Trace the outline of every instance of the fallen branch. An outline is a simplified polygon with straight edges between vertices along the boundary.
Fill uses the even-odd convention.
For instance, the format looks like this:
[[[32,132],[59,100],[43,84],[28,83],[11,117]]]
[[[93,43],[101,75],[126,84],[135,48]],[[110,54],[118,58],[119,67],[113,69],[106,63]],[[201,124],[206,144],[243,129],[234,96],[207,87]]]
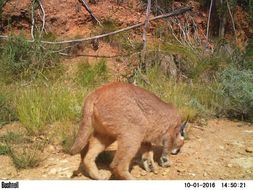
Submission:
[[[10,37],[6,35],[0,35],[0,38],[3,38],[8,39]]]
[[[202,131],[206,130],[202,127],[197,126],[193,125],[192,127],[196,129],[198,129]]]
[[[74,57],[89,57],[100,58],[104,58],[108,59],[120,57],[126,57],[132,54],[122,54],[109,56],[103,55],[86,54],[75,54]],[[69,57],[67,58],[72,58],[72,56],[68,54],[65,54],[65,56]]]
[[[102,26],[101,22],[99,21],[93,13],[91,9],[89,7],[86,1],[84,0],[78,0],[82,2],[82,3],[85,8],[96,22],[101,26]]]

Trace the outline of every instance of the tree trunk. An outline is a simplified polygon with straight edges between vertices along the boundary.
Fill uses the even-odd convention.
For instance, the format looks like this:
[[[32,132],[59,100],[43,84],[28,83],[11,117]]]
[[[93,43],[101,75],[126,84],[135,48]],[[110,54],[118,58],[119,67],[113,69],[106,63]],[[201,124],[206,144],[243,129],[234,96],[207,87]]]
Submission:
[[[219,6],[221,9],[219,17],[220,18],[219,29],[219,38],[222,39],[223,39],[225,34],[226,18],[225,12],[224,8],[225,10],[224,4],[224,0],[220,0],[220,6]]]

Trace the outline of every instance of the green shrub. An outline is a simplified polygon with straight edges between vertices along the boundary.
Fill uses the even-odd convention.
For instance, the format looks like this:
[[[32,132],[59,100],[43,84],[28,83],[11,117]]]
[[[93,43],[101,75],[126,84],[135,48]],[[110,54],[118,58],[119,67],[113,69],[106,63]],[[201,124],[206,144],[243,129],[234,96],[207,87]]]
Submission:
[[[34,141],[35,136],[29,136],[25,133],[21,131],[14,132],[10,131],[0,136],[0,155],[5,155],[10,156],[16,168],[19,169],[32,168],[38,166],[38,165],[42,160],[40,152],[43,150],[46,143],[45,139],[37,139]]]
[[[61,128],[60,133],[60,138],[62,147],[64,152],[66,153],[70,153],[70,150],[75,141],[78,128],[78,126],[73,126],[73,124],[69,123],[68,124]]]
[[[14,164],[17,169],[21,169],[32,168],[37,167],[42,160],[41,153],[39,150],[40,149],[40,145],[37,143],[34,144],[29,146],[30,147],[16,148],[17,149],[11,148],[9,146],[9,155],[11,158]]]
[[[252,70],[253,72],[253,39],[250,39],[246,48],[245,54],[245,58],[242,63],[243,68]]]
[[[99,29],[98,30],[100,31],[97,31],[101,34],[104,34],[117,30],[116,23],[112,20],[108,19],[110,20],[106,20],[102,22],[102,27],[101,25]],[[108,43],[112,43],[115,39],[115,36],[106,36],[108,37],[104,37],[103,40]]]
[[[7,132],[7,133],[1,136],[0,137],[0,141],[1,143],[12,144],[21,144],[27,142],[29,142],[28,139],[26,139],[24,134],[17,132],[18,133],[11,132]]]
[[[213,88],[207,88],[206,85],[202,85],[197,83],[192,85],[182,82],[177,82],[174,80],[167,77],[161,72],[159,67],[156,65],[152,67],[148,67],[145,74],[141,73],[138,71],[135,76],[135,79],[138,85],[142,86],[153,92],[166,102],[170,102],[176,105],[181,113],[182,117],[186,119],[188,115],[192,120],[198,116],[210,116],[215,115],[215,113],[219,108],[219,103],[220,99],[216,93],[211,90]]]
[[[37,41],[33,43],[28,42],[22,35],[18,35],[20,36],[11,37],[5,42],[3,42],[3,47],[1,51],[0,58],[0,62],[1,66],[0,68],[1,80],[8,82],[23,80],[23,79],[28,80],[32,80],[39,77],[45,78],[53,69],[57,69],[57,74],[62,69],[59,63],[59,58],[58,54],[53,52],[49,47],[43,47],[41,43]]]
[[[0,91],[0,126],[8,123],[17,119],[16,112],[10,96],[11,96],[10,94],[1,90]]]
[[[3,10],[2,11],[3,8],[3,7],[7,1],[8,0],[0,0],[0,25],[1,23],[2,16],[2,12]]]
[[[9,147],[6,145],[1,145],[0,143],[0,155],[8,155],[10,152]]]
[[[231,67],[224,70],[221,75],[221,79],[222,87],[221,94],[223,95],[224,99],[224,106],[223,111],[229,116],[242,118],[240,119],[248,119],[253,120],[253,75],[252,71],[248,70],[239,70],[235,67]]]
[[[84,87],[93,88],[99,85],[100,85],[108,80],[108,73],[106,63],[107,62],[103,59],[102,59],[98,61],[98,62],[90,64],[86,60],[84,63],[80,63],[78,66],[78,71],[77,75],[79,84],[80,84]]]

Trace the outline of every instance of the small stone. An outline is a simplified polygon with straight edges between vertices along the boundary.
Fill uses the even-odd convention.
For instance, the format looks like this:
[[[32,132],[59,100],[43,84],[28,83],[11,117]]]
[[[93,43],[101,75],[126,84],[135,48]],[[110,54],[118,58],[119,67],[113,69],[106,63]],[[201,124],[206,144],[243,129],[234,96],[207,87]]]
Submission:
[[[250,170],[246,170],[246,173],[251,174],[253,172]]]
[[[208,175],[207,172],[204,172],[203,175],[205,177],[209,176]]]
[[[196,174],[194,173],[190,173],[191,176],[196,176]]]
[[[142,171],[141,174],[141,176],[146,176],[147,174],[147,172],[146,171]]]
[[[248,147],[244,150],[248,153],[253,153],[253,147]]]
[[[49,174],[56,174],[57,173],[57,169],[55,168],[51,169],[48,173]]]
[[[178,168],[180,167],[176,168],[177,172],[180,172],[178,173],[183,172],[186,170],[183,168]]]
[[[62,160],[59,162],[64,163],[68,163],[68,160]]]
[[[142,176],[139,174],[135,177],[140,178]]]
[[[152,172],[156,175],[158,174],[158,171],[156,170]]]
[[[234,166],[231,164],[227,164],[227,167],[232,168]]]
[[[53,152],[55,151],[55,147],[52,145],[48,145],[47,149],[48,147],[48,151]]]
[[[224,150],[224,146],[219,146],[220,149]]]
[[[198,122],[198,123],[200,126],[201,127],[206,126],[207,125],[207,121],[204,119],[200,119]]]
[[[167,174],[166,170],[165,172],[162,172],[162,176],[166,176]]]

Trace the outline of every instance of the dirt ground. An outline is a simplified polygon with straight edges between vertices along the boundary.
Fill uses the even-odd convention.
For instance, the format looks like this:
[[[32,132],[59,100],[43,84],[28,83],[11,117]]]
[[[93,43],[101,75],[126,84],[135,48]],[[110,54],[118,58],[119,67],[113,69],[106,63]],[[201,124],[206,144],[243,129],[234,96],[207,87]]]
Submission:
[[[253,179],[253,126],[247,123],[230,121],[228,120],[210,120],[205,124],[191,124],[188,129],[188,137],[184,146],[179,154],[171,157],[173,165],[168,168],[164,168],[158,167],[158,172],[157,174],[145,172],[138,164],[134,164],[130,172],[138,179]],[[77,169],[79,165],[80,159],[79,155],[73,156],[63,153],[60,147],[56,147],[49,145],[44,151],[45,160],[37,168],[21,170],[16,170],[12,163],[11,159],[7,156],[0,156],[0,179],[90,179],[82,174],[72,178],[73,171]],[[108,164],[98,163],[103,169],[109,171]],[[157,157],[159,153],[158,147],[155,150]],[[132,163],[137,163],[139,158],[136,158]]]

